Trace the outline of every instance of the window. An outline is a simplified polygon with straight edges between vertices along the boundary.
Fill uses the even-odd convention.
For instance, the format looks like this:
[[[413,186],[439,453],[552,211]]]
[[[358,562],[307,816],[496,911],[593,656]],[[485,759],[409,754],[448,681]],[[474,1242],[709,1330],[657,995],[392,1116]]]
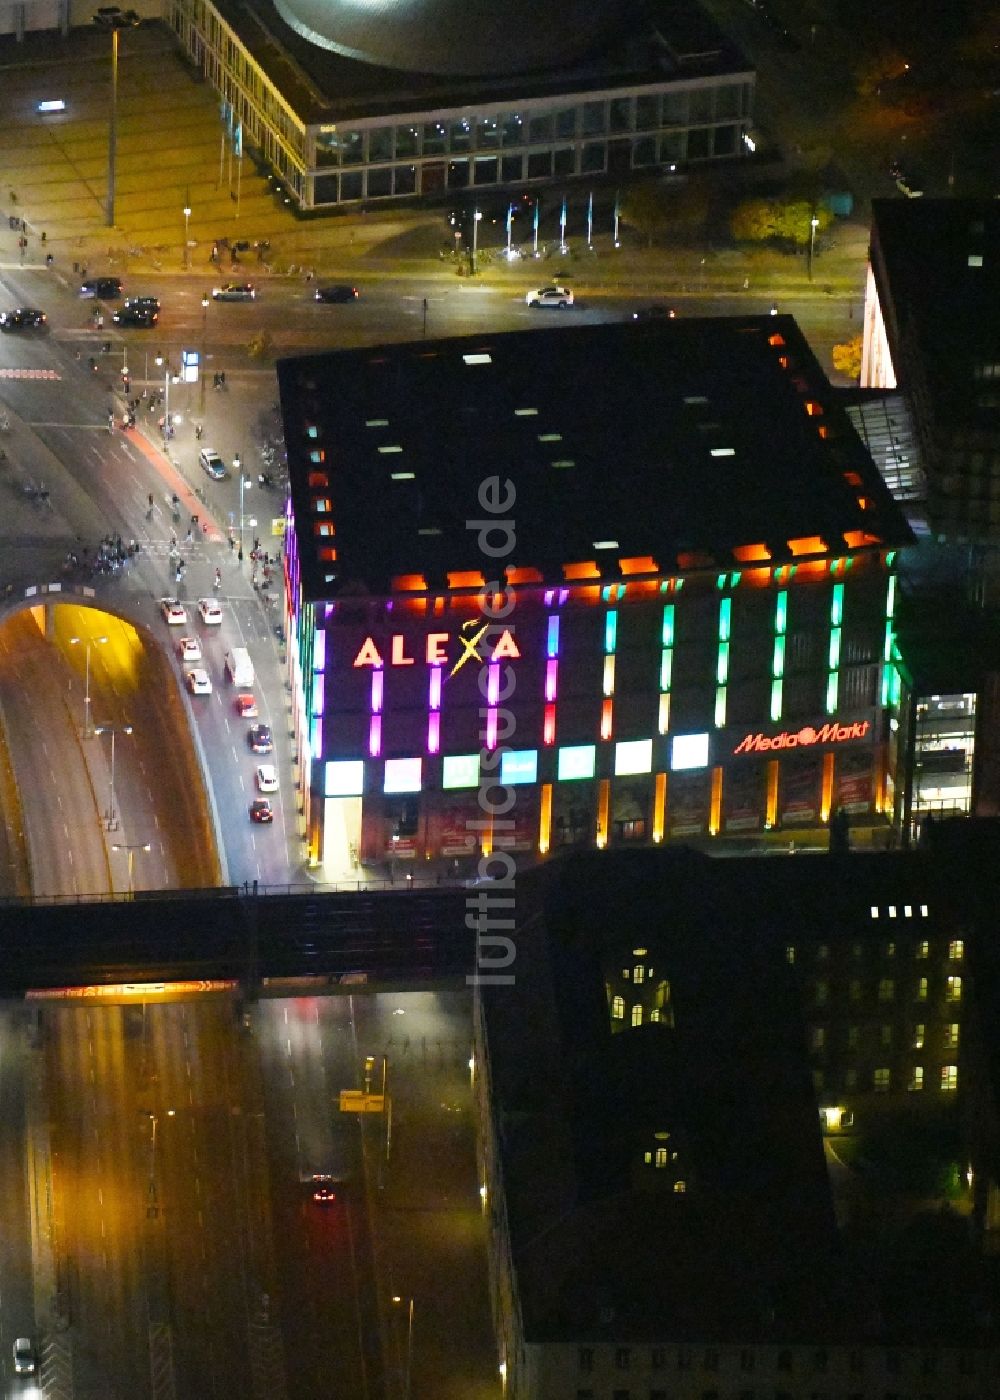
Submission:
[[[858,1048],[859,1040],[859,1027],[856,1025],[850,1025],[847,1029],[847,1048],[853,1050]]]
[[[960,1035],[960,1023],[951,1023],[946,1027],[945,1034],[945,1045],[948,1050],[957,1050],[959,1047]]]
[[[914,1092],[919,1092],[923,1090],[924,1084],[924,1071],[922,1066],[914,1066],[911,1070],[911,1075],[908,1087],[909,1091]]]
[[[612,997],[611,1010],[612,1019],[617,1020],[624,1020],[624,998],[620,995],[616,995]]]
[[[811,1076],[814,1091],[818,1093],[822,1092],[825,1086],[825,1077],[823,1072],[818,1069],[814,1069]]]
[[[631,1024],[633,1028],[642,1025],[643,1013],[643,1009],[641,1004],[634,1004],[631,1009]]]
[[[859,1002],[862,998],[862,983],[858,980],[851,980],[849,984],[849,999],[853,1002]]]
[[[845,1088],[853,1090],[857,1084],[857,1070],[854,1068],[848,1068],[845,1073]]]
[[[790,965],[794,965],[795,961],[795,947],[792,945],[786,945],[785,950],[786,962]]]
[[[643,982],[644,978],[644,967],[642,964],[638,964],[634,967],[633,974],[633,979],[634,983],[639,984]]]
[[[920,1050],[924,1048],[925,1040],[925,1025],[922,1023],[916,1023],[913,1029],[912,1048]]]
[[[953,975],[946,978],[946,1000],[949,1002],[960,1002],[962,994],[962,977]]]
[[[896,945],[894,941],[890,941],[885,946],[885,956],[891,958],[895,956],[896,950]],[[894,909],[890,911],[894,914]]]
[[[629,1369],[630,1365],[630,1349],[625,1347],[616,1348],[615,1359],[615,1365],[617,1369],[622,1370]]]
[[[928,997],[929,982],[927,977],[919,977],[916,992],[916,1001],[926,1001]]]
[[[948,956],[950,960],[955,961],[961,960],[964,956],[964,940],[958,939],[949,941],[949,947]]]
[[[893,1027],[889,1024],[883,1024],[880,1029],[880,1043],[883,1048],[887,1048],[891,1047],[893,1039]]]
[[[873,1087],[876,1093],[880,1093],[889,1092],[891,1085],[891,1072],[889,1068],[883,1067],[875,1069],[873,1076]]]
[[[686,1194],[686,1181],[682,1180],[674,1181],[673,1190],[675,1194]]]
[[[929,955],[929,940],[920,940],[916,946],[916,959],[927,959]]]
[[[940,1082],[940,1087],[942,1092],[951,1092],[957,1090],[958,1078],[958,1069],[956,1065],[944,1065],[941,1067]]]
[[[820,1026],[815,1026],[811,1028],[810,1039],[810,1049],[815,1052],[822,1051],[825,1045],[825,1028]]]
[[[815,1001],[817,1005],[821,1005],[826,1004],[828,997],[828,984],[824,981],[818,981],[815,985]]]
[[[665,1169],[668,1164],[668,1149],[665,1147],[658,1147],[655,1151],[655,1169]]]
[[[895,984],[892,979],[884,978],[879,980],[878,989],[878,999],[880,1003],[893,1002],[895,995]]]
[[[863,944],[856,942],[852,946],[852,956],[856,959],[860,959],[863,954]]]
[[[588,1372],[593,1369],[594,1357],[594,1352],[592,1347],[580,1348],[578,1358],[580,1370]]]

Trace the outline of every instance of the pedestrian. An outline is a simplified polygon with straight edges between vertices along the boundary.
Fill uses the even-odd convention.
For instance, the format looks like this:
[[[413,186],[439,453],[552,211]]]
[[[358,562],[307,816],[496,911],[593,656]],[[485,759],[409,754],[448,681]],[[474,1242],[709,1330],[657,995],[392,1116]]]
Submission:
[[[228,540],[229,548],[231,552],[235,550],[235,540],[231,533]]]
[[[189,526],[185,538],[185,542],[190,545],[193,541],[193,529]]]
[[[47,242],[47,233],[44,231],[42,231],[40,237],[41,243],[44,244]]]

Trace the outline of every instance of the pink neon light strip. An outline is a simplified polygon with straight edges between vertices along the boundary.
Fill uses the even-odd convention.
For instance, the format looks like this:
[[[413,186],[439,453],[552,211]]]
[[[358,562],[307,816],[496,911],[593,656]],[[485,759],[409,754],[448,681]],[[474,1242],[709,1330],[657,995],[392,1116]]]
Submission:
[[[427,749],[430,754],[437,754],[440,748],[440,732],[441,714],[436,711],[429,714],[428,719]]]
[[[492,707],[487,710],[486,737],[486,748],[491,751],[495,749],[497,745],[498,719],[498,713],[496,707]]]
[[[544,709],[543,732],[543,743],[548,746],[553,744],[555,740],[556,720],[556,708],[554,704],[547,704]]]
[[[429,707],[431,711],[441,710],[442,667],[432,667],[430,672],[429,691]]]
[[[549,703],[554,703],[557,697],[558,660],[551,659],[546,662],[545,683],[545,700]]]
[[[378,757],[380,753],[381,745],[382,720],[380,715],[373,715],[370,720],[369,739],[369,752],[371,757]]]
[[[384,672],[380,670],[373,670],[371,677],[371,709],[373,716],[382,713],[384,686]]]
[[[498,705],[500,668],[499,663],[491,662],[488,666],[487,689],[487,703],[491,706]]]

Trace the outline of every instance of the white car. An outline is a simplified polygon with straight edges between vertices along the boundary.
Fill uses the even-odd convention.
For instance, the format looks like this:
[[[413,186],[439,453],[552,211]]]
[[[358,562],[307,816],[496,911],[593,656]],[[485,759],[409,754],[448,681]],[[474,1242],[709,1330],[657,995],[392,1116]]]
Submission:
[[[192,695],[207,695],[212,693],[213,689],[212,683],[207,671],[202,668],[196,668],[185,672],[187,686]]]
[[[182,636],[178,644],[178,653],[182,662],[195,662],[202,660],[202,651],[197,638],[189,636]]]
[[[275,767],[269,764],[257,765],[256,772],[256,783],[258,791],[263,793],[274,792],[278,790],[279,785]]]
[[[186,610],[177,599],[168,597],[160,600],[161,613],[165,622],[170,626],[186,625],[188,621]]]
[[[573,305],[574,295],[571,289],[554,284],[529,291],[526,295],[525,300],[528,305],[543,307],[552,306],[563,308]]]
[[[206,625],[221,625],[223,617],[221,606],[213,599],[209,598],[200,598],[197,603],[202,622]]]
[[[37,1368],[37,1358],[32,1340],[26,1337],[18,1337],[13,1344],[13,1358],[15,1375],[20,1376],[31,1375],[35,1373]]]

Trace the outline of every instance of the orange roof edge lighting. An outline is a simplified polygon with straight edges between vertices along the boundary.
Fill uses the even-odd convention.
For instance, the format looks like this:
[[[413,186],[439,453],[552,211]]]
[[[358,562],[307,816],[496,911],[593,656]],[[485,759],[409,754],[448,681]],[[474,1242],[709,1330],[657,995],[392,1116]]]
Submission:
[[[881,537],[861,530],[844,531],[844,538],[849,548],[860,548],[867,545],[879,544],[883,543]]]
[[[820,536],[812,536],[787,540],[787,545],[793,556],[812,555],[829,552],[826,544]]]
[[[394,592],[416,592],[427,591],[428,586],[423,575],[419,574],[405,574],[391,577],[391,587]]]
[[[485,585],[485,579],[481,571],[470,570],[454,571],[447,574],[449,588],[456,589],[477,587],[482,589]]]
[[[523,584],[540,584],[544,582],[544,576],[541,571],[533,567],[519,566],[510,566],[505,569],[505,574],[508,584],[512,585]]]
[[[624,558],[619,560],[619,567],[622,574],[626,576],[640,574],[658,574],[660,570],[655,560],[650,556],[640,556],[638,557]]]
[[[704,568],[715,568],[717,562],[711,554],[701,551],[679,552],[677,558],[678,568],[683,572]]]
[[[771,553],[764,543],[735,546],[732,552],[734,559],[741,563],[764,562],[771,560]]]
[[[571,564],[563,564],[564,577],[568,580],[601,578],[601,573],[595,561],[589,561]]]

